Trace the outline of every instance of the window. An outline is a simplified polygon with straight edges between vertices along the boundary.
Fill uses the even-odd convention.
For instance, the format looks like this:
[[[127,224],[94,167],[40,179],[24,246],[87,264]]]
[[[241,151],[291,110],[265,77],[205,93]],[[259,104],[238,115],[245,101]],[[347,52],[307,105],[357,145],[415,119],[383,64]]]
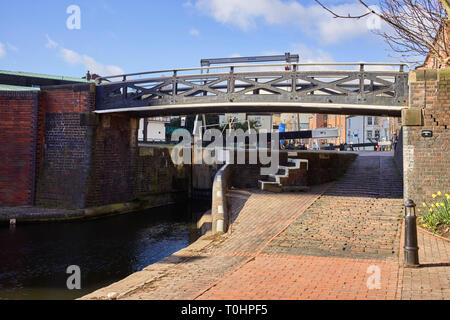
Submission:
[[[374,117],[373,120],[374,125],[377,125],[378,123],[378,118],[376,117]]]
[[[367,123],[368,125],[372,125],[373,123],[373,118],[372,117],[368,117],[367,119]]]
[[[351,137],[351,131],[348,131],[348,137]]]
[[[367,133],[367,138],[370,138],[368,139],[372,138],[372,132],[373,134],[372,130],[368,130]]]
[[[375,130],[375,138],[379,139],[380,137],[380,131],[379,130]]]

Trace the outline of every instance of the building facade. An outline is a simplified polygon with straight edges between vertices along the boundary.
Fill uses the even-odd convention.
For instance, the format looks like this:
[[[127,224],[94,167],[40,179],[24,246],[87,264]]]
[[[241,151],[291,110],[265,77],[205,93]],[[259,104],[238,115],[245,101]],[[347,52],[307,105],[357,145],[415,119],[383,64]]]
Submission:
[[[378,142],[382,145],[386,146],[390,146],[392,138],[391,129],[392,131],[392,119],[385,117],[363,116],[348,116],[346,120],[346,143],[350,144],[371,143]],[[373,147],[364,147],[360,150],[373,150]]]

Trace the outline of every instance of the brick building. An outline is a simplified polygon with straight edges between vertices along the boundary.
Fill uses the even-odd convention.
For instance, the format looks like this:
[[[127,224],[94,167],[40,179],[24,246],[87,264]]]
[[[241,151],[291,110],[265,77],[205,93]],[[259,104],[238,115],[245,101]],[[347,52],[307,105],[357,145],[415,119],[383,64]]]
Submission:
[[[317,114],[313,114],[309,121],[309,129],[312,130],[320,128],[335,128],[339,129],[340,136],[336,138],[322,139],[319,144],[331,143],[335,145],[338,145],[346,143],[346,115],[333,115]]]
[[[424,64],[417,68],[420,69],[431,69],[450,68],[450,56],[448,51],[449,50],[445,51],[441,48],[450,46],[450,20],[448,20],[442,24],[438,34],[435,41],[435,46],[436,50],[441,58],[442,59],[438,59],[434,53],[430,51],[425,59]],[[441,60],[447,61],[446,63]],[[445,45],[441,44],[445,43]]]

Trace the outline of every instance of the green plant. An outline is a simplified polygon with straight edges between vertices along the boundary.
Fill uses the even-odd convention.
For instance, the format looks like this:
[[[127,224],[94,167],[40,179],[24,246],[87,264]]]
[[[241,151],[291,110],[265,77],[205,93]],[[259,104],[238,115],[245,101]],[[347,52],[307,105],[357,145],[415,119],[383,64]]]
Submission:
[[[429,204],[425,202],[422,203],[422,210],[419,207],[418,211],[419,213],[423,210],[425,211],[421,215],[421,226],[436,231],[437,227],[440,225],[450,226],[450,196],[447,192],[444,196],[440,191],[432,195],[433,201],[435,201]]]

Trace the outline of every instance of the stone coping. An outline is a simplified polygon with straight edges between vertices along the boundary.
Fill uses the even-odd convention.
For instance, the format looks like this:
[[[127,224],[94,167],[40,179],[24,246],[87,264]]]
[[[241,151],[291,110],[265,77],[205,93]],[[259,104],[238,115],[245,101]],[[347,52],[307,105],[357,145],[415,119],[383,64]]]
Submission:
[[[439,239],[441,239],[445,241],[450,242],[450,239],[448,238],[443,237],[428,230],[418,225],[417,226],[418,230],[419,230],[430,235],[435,237]]]
[[[171,193],[165,193],[167,194],[157,196],[161,196],[161,202],[154,202],[148,199],[137,200],[132,202],[120,203],[81,209],[74,209],[72,210],[56,208],[46,208],[30,206],[4,207],[0,207],[0,225],[10,224],[27,223],[58,222],[64,222],[78,220],[99,218],[104,216],[108,216],[129,213],[135,211],[148,209],[168,205],[176,204],[176,200],[165,197]]]

